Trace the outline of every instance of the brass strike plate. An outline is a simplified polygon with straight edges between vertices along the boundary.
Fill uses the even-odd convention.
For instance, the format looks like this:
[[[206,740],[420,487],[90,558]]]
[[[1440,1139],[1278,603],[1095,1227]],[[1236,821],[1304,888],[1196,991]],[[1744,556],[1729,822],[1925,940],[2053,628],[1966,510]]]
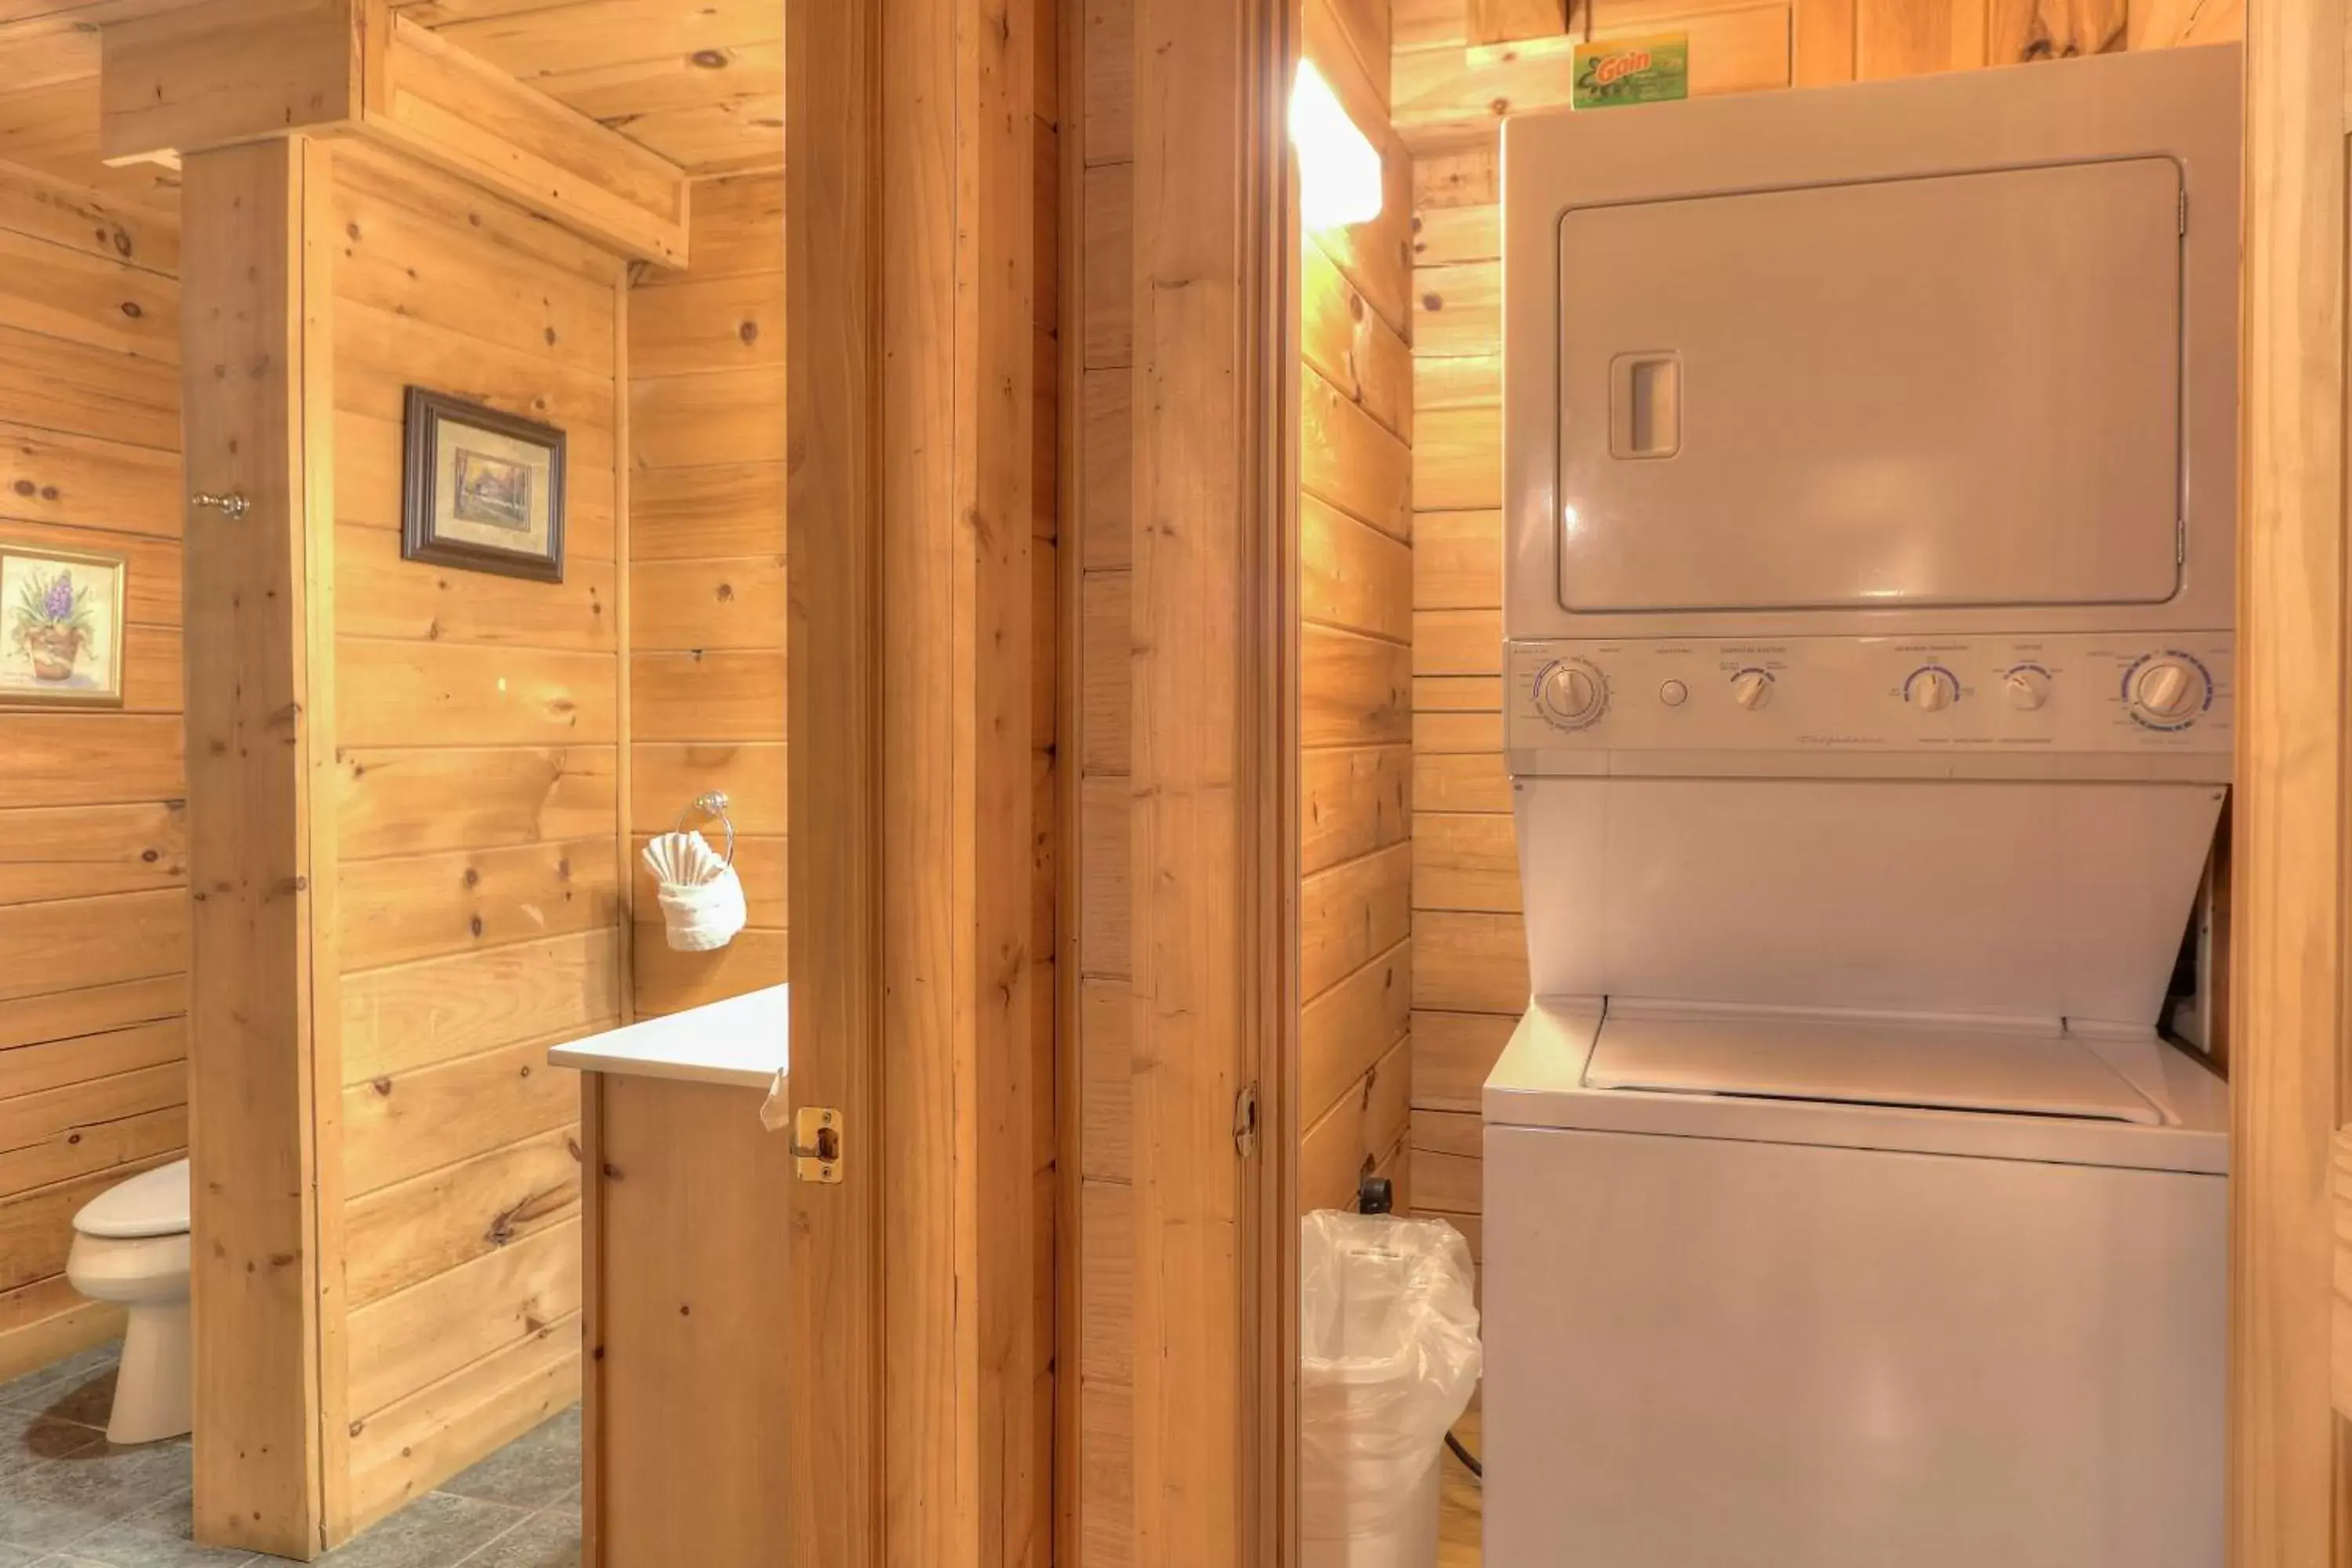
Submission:
[[[794,1110],[793,1152],[796,1179],[827,1184],[839,1184],[844,1181],[841,1113],[833,1108],[802,1106]]]

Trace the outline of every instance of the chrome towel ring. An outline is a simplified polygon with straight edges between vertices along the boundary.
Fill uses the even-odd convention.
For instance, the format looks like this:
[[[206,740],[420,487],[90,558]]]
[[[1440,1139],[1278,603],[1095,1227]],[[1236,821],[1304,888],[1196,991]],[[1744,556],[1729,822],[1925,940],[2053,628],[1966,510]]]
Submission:
[[[688,821],[698,814],[705,817],[716,817],[724,828],[726,837],[725,864],[730,868],[736,852],[736,832],[729,813],[730,804],[730,797],[723,792],[710,790],[694,798],[680,815],[676,831],[685,832]]]

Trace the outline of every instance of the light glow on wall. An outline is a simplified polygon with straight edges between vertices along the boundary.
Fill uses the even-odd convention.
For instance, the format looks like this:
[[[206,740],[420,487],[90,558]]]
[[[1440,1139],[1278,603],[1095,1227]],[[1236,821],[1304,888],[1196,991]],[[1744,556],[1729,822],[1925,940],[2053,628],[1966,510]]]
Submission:
[[[1381,154],[1354,121],[1314,63],[1300,61],[1289,106],[1289,133],[1298,159],[1302,225],[1311,231],[1369,222],[1382,211],[1383,184]]]

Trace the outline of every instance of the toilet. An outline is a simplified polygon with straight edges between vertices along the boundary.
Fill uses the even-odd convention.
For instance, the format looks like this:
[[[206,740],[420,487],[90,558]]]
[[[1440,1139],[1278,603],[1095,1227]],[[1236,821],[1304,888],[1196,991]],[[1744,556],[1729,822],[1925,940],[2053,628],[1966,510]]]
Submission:
[[[190,1162],[182,1159],[134,1176],[98,1196],[77,1213],[66,1274],[76,1290],[92,1300],[122,1304],[129,1313],[107,1437],[116,1445],[140,1444],[184,1435],[192,1429],[192,1378],[190,1310]]]

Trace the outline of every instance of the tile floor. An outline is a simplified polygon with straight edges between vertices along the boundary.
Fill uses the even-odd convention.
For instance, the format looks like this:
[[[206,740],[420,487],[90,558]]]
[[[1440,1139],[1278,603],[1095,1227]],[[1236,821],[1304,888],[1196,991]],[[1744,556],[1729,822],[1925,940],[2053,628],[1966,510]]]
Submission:
[[[191,1451],[186,1439],[118,1449],[105,1441],[102,1430],[112,1397],[116,1347],[109,1344],[0,1386],[0,1568],[252,1568],[278,1559],[196,1547],[191,1536]],[[576,1568],[580,1561],[580,1432],[577,1408],[547,1422],[320,1560],[337,1568]]]

